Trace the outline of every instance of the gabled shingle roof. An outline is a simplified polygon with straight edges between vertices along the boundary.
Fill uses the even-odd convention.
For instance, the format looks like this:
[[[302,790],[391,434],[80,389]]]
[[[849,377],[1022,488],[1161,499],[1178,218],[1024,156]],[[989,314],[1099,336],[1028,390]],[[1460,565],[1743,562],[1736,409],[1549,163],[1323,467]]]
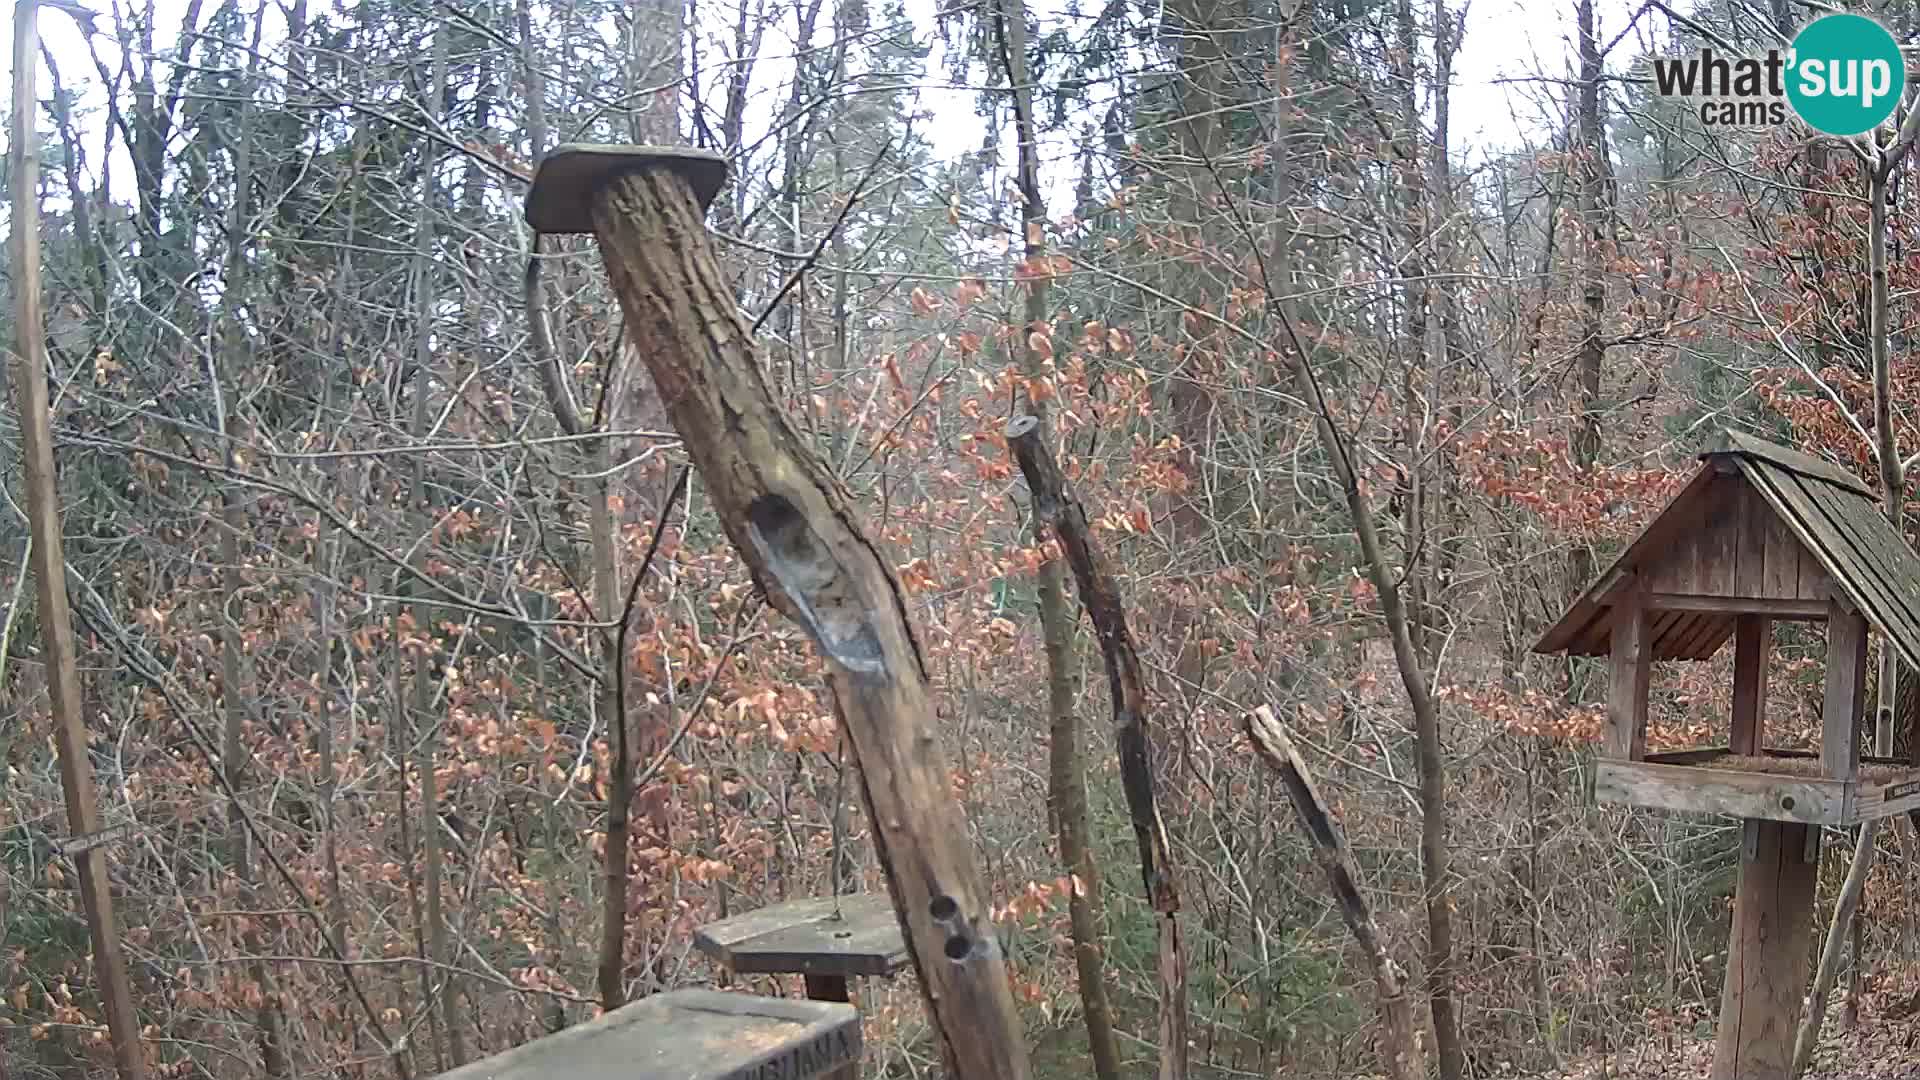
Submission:
[[[1920,558],[1882,513],[1872,488],[1833,463],[1729,430],[1720,448],[1700,455],[1703,466],[1610,567],[1534,645],[1534,652],[1604,656],[1609,650],[1614,599],[1635,577],[1659,566],[1703,520],[1711,489],[1728,462],[1787,530],[1847,601],[1880,631],[1909,667],[1920,668]],[[1656,659],[1705,659],[1714,655],[1732,633],[1736,611],[1660,611],[1653,627],[1653,654]]]

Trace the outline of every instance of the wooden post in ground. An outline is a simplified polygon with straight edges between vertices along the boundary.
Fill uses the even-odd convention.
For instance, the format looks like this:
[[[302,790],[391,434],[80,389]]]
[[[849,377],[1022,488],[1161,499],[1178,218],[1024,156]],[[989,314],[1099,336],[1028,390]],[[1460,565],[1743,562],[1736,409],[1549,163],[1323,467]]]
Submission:
[[[35,0],[16,0],[13,49],[10,276],[13,282],[17,342],[9,363],[16,411],[21,426],[31,559],[57,751],[70,838],[80,841],[99,832],[70,609],[66,590],[61,511],[53,454],[46,354],[41,309],[37,190],[38,164],[34,121],[38,48]],[[83,909],[94,957],[95,972],[120,1080],[140,1080],[146,1072],[110,891],[105,843],[94,843],[75,854]],[[91,24],[83,8],[52,4],[71,13]]]
[[[526,204],[527,220],[539,232],[594,232],[622,311],[632,354],[645,363],[728,535],[772,605],[806,631],[825,659],[841,725],[856,753],[876,848],[949,1074],[963,1080],[1025,1080],[1031,1068],[1006,969],[944,750],[925,669],[892,568],[860,527],[850,496],[807,447],[770,394],[753,334],[715,260],[703,213],[726,178],[725,160],[708,153],[633,147],[562,146],[542,159]]]
[[[1817,826],[1769,820],[1744,820],[1744,837],[1712,1075],[1713,1080],[1788,1080],[1802,998],[1805,991],[1817,869]]]

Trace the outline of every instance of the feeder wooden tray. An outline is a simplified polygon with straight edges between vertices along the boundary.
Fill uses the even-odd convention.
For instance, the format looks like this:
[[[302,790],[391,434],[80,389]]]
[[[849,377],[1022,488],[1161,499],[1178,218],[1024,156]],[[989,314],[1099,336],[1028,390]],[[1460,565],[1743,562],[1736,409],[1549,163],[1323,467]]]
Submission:
[[[1596,797],[1605,803],[1819,825],[1848,826],[1920,808],[1920,768],[1879,757],[1862,757],[1856,780],[1846,781],[1824,777],[1817,755],[1805,751],[1765,750],[1759,755],[1735,755],[1725,746],[1647,755],[1643,761],[1601,759],[1596,768]]]
[[[580,1024],[440,1075],[439,1080],[651,1080],[756,1080],[761,1077],[816,1078],[860,1060],[861,1036],[858,1012],[849,1005],[689,989],[649,997]]]
[[[891,976],[908,963],[908,952],[891,900],[884,892],[804,900],[754,910],[699,929],[694,944],[736,974],[799,974],[830,977]]]

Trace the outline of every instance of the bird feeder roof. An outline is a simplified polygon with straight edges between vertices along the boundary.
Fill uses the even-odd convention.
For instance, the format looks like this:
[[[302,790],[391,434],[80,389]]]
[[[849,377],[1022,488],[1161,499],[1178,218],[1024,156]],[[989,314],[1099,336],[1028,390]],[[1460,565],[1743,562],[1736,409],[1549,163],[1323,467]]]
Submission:
[[[1675,596],[1652,613],[1652,658],[1703,660],[1712,657],[1731,635],[1740,613],[1818,619],[1831,596],[1873,623],[1909,667],[1920,667],[1920,559],[1884,515],[1871,487],[1831,462],[1729,430],[1718,448],[1701,454],[1701,468],[1614,562],[1533,646],[1536,653],[1600,656],[1610,651],[1612,617],[1619,601],[1631,591]]]

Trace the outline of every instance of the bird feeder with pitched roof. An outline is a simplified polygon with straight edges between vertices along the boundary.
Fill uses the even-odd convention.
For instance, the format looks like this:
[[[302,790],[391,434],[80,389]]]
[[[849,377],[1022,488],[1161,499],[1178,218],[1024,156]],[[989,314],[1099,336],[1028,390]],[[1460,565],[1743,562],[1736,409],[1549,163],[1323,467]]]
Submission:
[[[1877,631],[1909,671],[1920,668],[1920,560],[1880,511],[1872,489],[1834,464],[1732,431],[1718,449],[1701,455],[1703,465],[1664,509],[1533,647],[1539,653],[1608,657],[1610,675],[1606,726],[1595,777],[1596,798],[1605,803],[1737,817],[1743,821],[1743,843],[1714,1071],[1715,1080],[1787,1077],[1804,986],[1821,826],[1848,826],[1920,808],[1920,767],[1860,753],[1869,632]],[[1733,639],[1734,679],[1728,744],[1648,754],[1646,746],[1650,673],[1655,661],[1710,660]],[[1767,746],[1766,675],[1775,621],[1826,623],[1827,656],[1819,748],[1801,751]]]

